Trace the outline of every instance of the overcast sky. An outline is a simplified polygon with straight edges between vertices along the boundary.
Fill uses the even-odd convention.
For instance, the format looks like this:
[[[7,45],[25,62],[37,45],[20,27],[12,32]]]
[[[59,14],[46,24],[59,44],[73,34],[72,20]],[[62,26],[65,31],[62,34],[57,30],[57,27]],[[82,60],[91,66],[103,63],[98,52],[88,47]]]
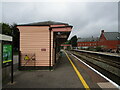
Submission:
[[[73,36],[73,35],[77,35],[77,37],[92,37],[92,36],[96,37],[100,35],[100,32],[103,28],[105,31],[114,32],[118,32],[118,3],[116,2],[6,2],[2,3],[2,22],[5,22],[11,24],[15,23],[19,24],[26,23],[38,22],[52,20],[50,21],[64,22],[69,24],[73,26],[73,28],[71,34],[69,38]]]

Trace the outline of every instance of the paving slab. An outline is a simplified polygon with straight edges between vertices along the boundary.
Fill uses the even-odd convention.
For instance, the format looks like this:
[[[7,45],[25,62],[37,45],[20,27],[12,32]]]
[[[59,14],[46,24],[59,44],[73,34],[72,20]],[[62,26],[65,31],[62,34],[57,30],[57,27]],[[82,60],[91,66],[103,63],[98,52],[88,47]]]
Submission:
[[[80,81],[71,65],[66,56],[63,52],[62,54],[62,58],[61,56],[60,60],[59,64],[58,62],[56,68],[52,71],[43,70],[25,71],[19,71],[15,72],[14,77],[14,84],[12,85],[8,84],[3,87],[6,88],[84,88]]]

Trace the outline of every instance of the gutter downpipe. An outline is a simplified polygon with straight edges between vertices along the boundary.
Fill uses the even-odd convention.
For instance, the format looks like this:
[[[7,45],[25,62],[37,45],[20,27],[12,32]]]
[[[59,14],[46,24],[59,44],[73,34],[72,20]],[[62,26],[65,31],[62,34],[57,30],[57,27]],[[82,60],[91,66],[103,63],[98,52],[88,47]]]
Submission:
[[[51,72],[51,31],[52,29],[49,25],[49,69]]]

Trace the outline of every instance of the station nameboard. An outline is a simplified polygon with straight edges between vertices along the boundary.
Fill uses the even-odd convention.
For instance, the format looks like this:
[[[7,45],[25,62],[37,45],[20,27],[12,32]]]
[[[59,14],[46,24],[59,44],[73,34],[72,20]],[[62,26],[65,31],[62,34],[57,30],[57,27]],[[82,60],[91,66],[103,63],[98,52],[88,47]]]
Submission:
[[[7,66],[11,64],[10,63],[12,62],[12,45],[8,44],[6,44],[4,45],[3,43],[3,66]]]

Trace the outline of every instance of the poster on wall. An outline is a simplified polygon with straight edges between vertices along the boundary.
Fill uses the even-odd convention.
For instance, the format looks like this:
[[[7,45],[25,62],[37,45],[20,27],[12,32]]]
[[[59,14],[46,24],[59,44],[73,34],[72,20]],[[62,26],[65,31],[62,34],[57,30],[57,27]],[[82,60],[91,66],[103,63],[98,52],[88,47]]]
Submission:
[[[3,66],[7,66],[11,65],[12,59],[12,45],[3,45]]]

